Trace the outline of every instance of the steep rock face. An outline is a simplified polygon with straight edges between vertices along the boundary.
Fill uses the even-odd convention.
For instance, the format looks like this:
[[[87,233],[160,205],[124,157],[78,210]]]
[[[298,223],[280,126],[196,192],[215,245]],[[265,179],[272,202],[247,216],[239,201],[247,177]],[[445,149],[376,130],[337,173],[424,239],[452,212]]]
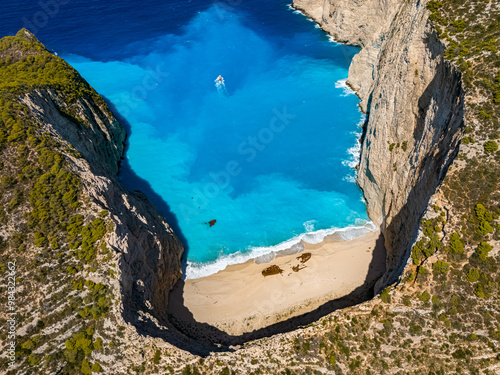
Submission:
[[[139,310],[148,312],[165,322],[168,294],[181,275],[180,259],[184,248],[172,230],[150,201],[141,192],[128,192],[116,179],[120,159],[124,150],[125,131],[108,110],[90,98],[82,97],[77,99],[77,120],[67,114],[65,101],[57,91],[44,88],[25,95],[22,99],[42,126],[42,130],[51,134],[70,147],[74,147],[81,157],[68,153],[67,158],[71,161],[70,167],[81,179],[85,193],[95,204],[109,212],[114,225],[113,231],[107,241],[110,248],[119,253],[121,275],[120,282],[125,314]]]
[[[117,121],[111,115],[101,108],[89,98],[80,97],[75,100],[78,108],[80,121],[71,118],[66,112],[68,104],[60,98],[54,89],[39,89],[25,96],[22,101],[29,106],[33,113],[45,122],[44,130],[55,136],[64,140],[73,146],[92,166],[96,173],[116,175],[120,159],[124,151],[125,131]]]
[[[369,114],[365,125],[358,178],[358,183],[365,195],[369,217],[381,228],[384,235],[387,254],[387,272],[378,284],[378,289],[396,280],[403,268],[418,230],[419,221],[428,204],[430,197],[444,177],[457,152],[462,133],[464,109],[464,96],[460,73],[452,66],[443,60],[444,47],[438,39],[429,21],[425,2],[410,3],[397,0],[337,1],[295,0],[294,5],[318,22],[321,27],[340,41],[362,47],[361,52],[355,56],[350,67],[348,83],[355,89],[361,100],[361,108]]]
[[[401,5],[405,2],[401,0],[340,1],[324,0],[295,0],[293,4],[297,9],[301,10],[319,24],[325,31],[329,33],[339,42],[357,46],[363,49],[354,57],[349,70],[349,84],[357,93],[361,100],[360,106],[363,111],[367,112],[368,101],[377,69],[382,43],[390,36],[391,24],[395,19]]]

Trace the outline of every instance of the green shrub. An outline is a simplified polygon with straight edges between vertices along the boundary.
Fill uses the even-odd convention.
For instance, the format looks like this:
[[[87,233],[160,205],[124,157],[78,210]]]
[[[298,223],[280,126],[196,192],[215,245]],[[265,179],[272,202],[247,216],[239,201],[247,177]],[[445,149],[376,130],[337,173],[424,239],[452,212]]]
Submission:
[[[429,270],[426,268],[422,266],[418,267],[418,269],[417,274],[420,275],[424,276],[429,274]]]
[[[97,337],[94,342],[93,344],[93,348],[96,350],[102,350],[102,344],[103,342],[101,338],[99,337]]]
[[[456,20],[449,23],[454,27],[455,27],[455,31],[458,33],[463,32],[467,25],[465,21],[461,18],[460,18]]]
[[[442,2],[436,1],[429,1],[427,5],[427,9],[428,8],[430,12],[434,13],[438,11],[442,6],[443,5]]]
[[[413,336],[420,335],[422,334],[422,327],[419,325],[415,323],[411,322],[410,325],[409,329],[409,333]]]
[[[35,232],[34,237],[34,243],[36,247],[44,247],[48,245],[49,243],[46,237],[40,232]]]
[[[468,357],[472,356],[472,352],[468,349],[464,349],[460,348],[454,352],[452,353],[452,357],[456,359],[464,359],[467,357]]]
[[[419,240],[413,247],[411,253],[412,260],[415,265],[419,265],[424,254],[424,250],[425,242],[424,240]]]
[[[386,287],[380,295],[380,299],[385,303],[390,303],[391,299],[389,292],[389,286],[387,289]]]
[[[452,233],[450,236],[450,247],[453,252],[454,253],[459,254],[463,254],[464,252],[464,245],[460,239],[460,236],[456,233]]]
[[[493,232],[494,230],[493,228],[488,221],[484,220],[480,222],[480,224],[478,228],[477,227],[477,232],[480,234],[485,235]]]
[[[34,353],[31,353],[28,358],[28,364],[33,367],[34,366],[38,365],[40,362],[41,361],[39,356]]]
[[[35,346],[35,345],[32,340],[28,340],[21,345],[22,349],[31,350],[33,350]]]
[[[100,373],[101,371],[101,367],[98,363],[94,363],[92,366],[92,372],[96,373]]]
[[[480,283],[478,283],[475,288],[474,293],[474,294],[480,298],[485,298],[486,296],[483,289],[483,285]]]
[[[496,141],[492,140],[491,140],[484,143],[484,148],[485,152],[490,153],[494,152],[498,150],[498,145]]]
[[[428,291],[424,291],[423,293],[418,293],[417,295],[420,300],[424,302],[425,302],[429,301],[431,297]]]
[[[91,375],[92,370],[91,369],[90,363],[85,359],[83,359],[81,367],[81,373],[85,375]]]
[[[448,273],[449,269],[449,264],[443,261],[439,260],[432,265],[432,266],[434,274],[438,275],[440,274],[445,275]]]
[[[439,297],[435,296],[432,296],[431,302],[432,300],[433,307],[435,310],[439,310],[442,306],[442,303]]]
[[[492,250],[492,246],[488,244],[489,243],[482,241],[484,242],[481,242],[476,250],[476,254],[481,260],[485,261],[490,251]]]
[[[485,207],[485,206],[479,203],[475,205],[474,210],[476,216],[479,221],[484,221],[482,220],[490,221],[493,219],[492,215]]]
[[[480,276],[480,271],[477,269],[470,269],[467,274],[467,279],[468,281],[473,283],[478,281]]]
[[[466,145],[471,143],[475,143],[475,142],[474,138],[470,137],[471,136],[467,136],[462,138],[462,144]]]
[[[153,358],[153,362],[156,366],[157,365],[160,363],[161,356],[161,354],[160,350],[156,350],[156,351]]]
[[[336,362],[336,360],[334,354],[331,354],[328,359],[329,363],[331,366],[335,366]]]
[[[1,187],[5,189],[9,189],[13,187],[16,183],[17,182],[16,179],[11,176],[7,175],[8,176],[5,176],[0,179],[0,183]]]

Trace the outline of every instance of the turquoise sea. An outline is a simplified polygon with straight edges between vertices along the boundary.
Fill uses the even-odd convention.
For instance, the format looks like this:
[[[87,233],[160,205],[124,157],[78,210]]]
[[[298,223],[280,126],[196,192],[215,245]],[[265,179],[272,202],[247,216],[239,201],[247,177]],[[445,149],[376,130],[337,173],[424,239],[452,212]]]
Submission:
[[[129,132],[128,145],[119,179],[130,189],[141,189],[145,186],[155,194],[151,198],[160,208],[169,206],[166,216],[175,218],[175,226],[186,247],[186,277],[194,278],[217,272],[228,264],[242,262],[250,258],[271,259],[277,251],[291,248],[302,240],[314,243],[335,232],[348,240],[371,229],[362,195],[355,183],[355,170],[359,149],[358,141],[364,116],[358,110],[358,99],[345,85],[350,62],[357,49],[335,43],[304,16],[290,8],[288,2],[258,0],[217,2],[187,1],[105,1],[75,1],[60,4],[43,26],[32,16],[40,11],[36,4],[27,2],[25,8],[6,6],[5,21],[0,29],[5,34],[13,34],[29,22],[40,40],[75,67],[110,104]]]

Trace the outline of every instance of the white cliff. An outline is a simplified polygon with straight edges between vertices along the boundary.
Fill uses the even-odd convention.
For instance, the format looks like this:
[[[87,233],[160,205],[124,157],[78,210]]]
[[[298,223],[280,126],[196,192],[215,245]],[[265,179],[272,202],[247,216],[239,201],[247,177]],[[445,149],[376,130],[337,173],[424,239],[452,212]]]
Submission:
[[[439,185],[457,153],[463,127],[464,99],[460,72],[443,59],[444,47],[437,37],[429,20],[426,2],[407,2],[399,0],[364,0],[354,1],[314,0],[294,0],[294,7],[302,11],[340,42],[362,47],[360,53],[354,57],[349,70],[348,84],[356,91],[361,101],[360,108],[368,114],[364,129],[358,178],[358,183],[366,198],[369,217],[381,227],[387,251],[387,272],[378,284],[378,289],[397,279],[405,264],[418,230],[419,223],[431,196]]]

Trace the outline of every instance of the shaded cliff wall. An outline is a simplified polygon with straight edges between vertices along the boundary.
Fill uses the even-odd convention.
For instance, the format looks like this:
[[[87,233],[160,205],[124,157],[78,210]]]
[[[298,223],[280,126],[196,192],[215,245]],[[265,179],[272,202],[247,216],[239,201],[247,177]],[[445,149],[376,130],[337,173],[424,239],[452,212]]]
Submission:
[[[429,14],[425,1],[409,2],[398,0],[367,0],[349,1],[327,0],[294,0],[294,6],[319,23],[322,28],[341,42],[359,46],[363,49],[352,61],[349,71],[348,83],[357,93],[361,100],[360,106],[368,115],[364,130],[358,177],[358,183],[366,198],[369,217],[382,228],[387,252],[387,272],[378,283],[378,291],[389,283],[396,281],[405,266],[412,245],[418,232],[419,222],[428,205],[429,199],[441,182],[458,151],[458,147],[463,133],[464,93],[461,82],[461,76],[457,69],[443,59],[444,47],[437,37],[428,18]]]
[[[31,112],[41,125],[43,131],[51,134],[69,147],[74,147],[81,157],[70,151],[67,155],[71,169],[80,177],[85,194],[90,198],[91,203],[109,211],[114,226],[107,242],[108,246],[120,255],[120,282],[125,314],[133,314],[139,310],[147,312],[162,320],[166,320],[166,310],[169,292],[181,275],[181,256],[184,249],[172,230],[150,201],[141,192],[129,192],[117,181],[119,163],[124,151],[125,131],[109,111],[103,102],[97,103],[88,97],[80,97],[69,107],[61,92],[50,89],[39,89],[23,97],[22,101],[30,108]]]

